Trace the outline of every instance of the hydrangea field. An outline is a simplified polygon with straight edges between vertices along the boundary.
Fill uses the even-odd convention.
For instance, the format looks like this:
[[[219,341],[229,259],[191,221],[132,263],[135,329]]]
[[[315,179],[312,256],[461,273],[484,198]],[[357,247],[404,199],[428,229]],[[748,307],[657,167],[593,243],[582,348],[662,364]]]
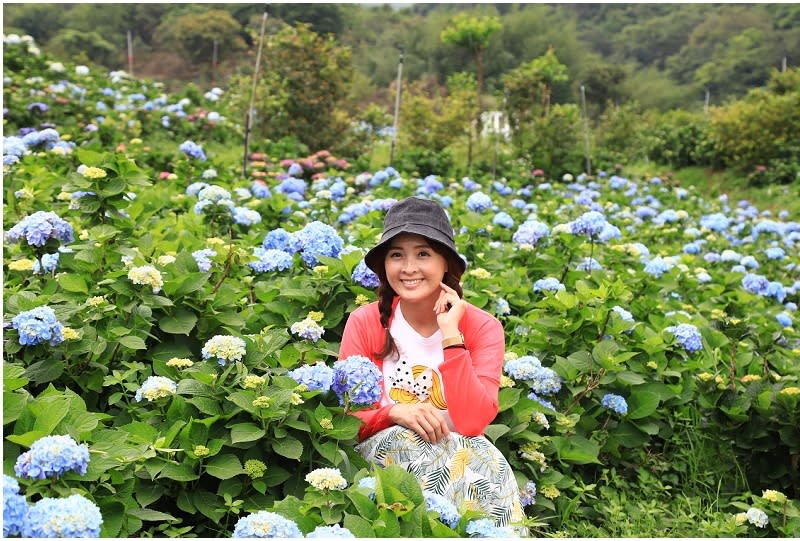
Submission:
[[[795,536],[800,532],[800,315],[800,223],[795,209],[770,213],[743,201],[705,198],[667,175],[635,178],[601,172],[550,177],[543,170],[502,179],[425,177],[387,167],[365,172],[322,148],[309,155],[265,141],[253,141],[246,174],[242,177],[242,124],[224,89],[169,95],[155,82],[49,61],[28,37],[4,36],[3,187],[3,401],[4,537],[506,537],[516,533],[422,490],[412,475],[395,467],[372,469],[353,449],[360,422],[347,412],[374,402],[379,395],[380,375],[364,357],[336,357],[348,312],[376,299],[377,279],[362,260],[380,234],[385,211],[397,200],[414,195],[438,200],[449,212],[467,268],[463,282],[466,300],[498,316],[507,335],[499,414],[485,432],[515,471],[532,536],[612,536],[626,533],[596,524],[657,516],[657,523],[632,535]],[[681,501],[707,502],[707,514],[687,518],[675,511]],[[635,500],[637,494],[659,494],[652,510]]]

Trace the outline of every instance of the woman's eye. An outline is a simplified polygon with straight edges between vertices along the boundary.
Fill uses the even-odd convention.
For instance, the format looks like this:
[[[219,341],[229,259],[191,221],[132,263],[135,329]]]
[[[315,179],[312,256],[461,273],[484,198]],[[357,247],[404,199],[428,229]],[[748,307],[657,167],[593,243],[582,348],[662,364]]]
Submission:
[[[419,253],[419,256],[424,257],[428,256],[429,254],[429,252],[425,251],[423,251]]]

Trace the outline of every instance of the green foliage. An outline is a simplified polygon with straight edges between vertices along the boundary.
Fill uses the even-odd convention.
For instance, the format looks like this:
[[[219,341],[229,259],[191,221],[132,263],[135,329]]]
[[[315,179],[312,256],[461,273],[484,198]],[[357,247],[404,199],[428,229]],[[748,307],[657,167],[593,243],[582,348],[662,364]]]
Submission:
[[[210,65],[215,41],[217,42],[218,55],[220,59],[235,57],[245,49],[245,44],[240,34],[240,25],[228,12],[218,9],[213,9],[199,14],[187,14],[176,18],[170,26],[168,42],[175,44],[180,54],[193,63],[205,63]]]
[[[771,160],[777,160],[797,163],[796,126],[800,125],[800,88],[797,84],[798,77],[793,69],[785,75],[773,70],[773,78],[784,79],[787,83],[775,83],[771,88],[781,88],[781,93],[771,92],[767,89],[756,89],[748,93],[745,99],[729,103],[724,106],[713,108],[710,114],[711,132],[715,153],[722,165],[748,171]]]
[[[483,89],[483,51],[487,46],[492,36],[503,28],[498,17],[485,17],[479,18],[463,13],[458,13],[449,25],[441,33],[442,42],[467,49],[474,56],[476,67],[477,92],[481,93]]]
[[[86,32],[69,29],[64,29],[57,33],[48,44],[48,49],[53,52],[55,57],[67,60],[79,61],[82,56],[86,64],[90,62],[102,65],[111,64],[118,56],[117,48],[95,31]]]
[[[583,157],[582,128],[579,109],[576,105],[570,104],[565,105],[557,104],[551,107],[549,115],[537,118],[523,127],[520,135],[520,147],[519,156],[528,157],[534,164],[536,168],[541,168],[557,179],[563,172],[582,170]]]

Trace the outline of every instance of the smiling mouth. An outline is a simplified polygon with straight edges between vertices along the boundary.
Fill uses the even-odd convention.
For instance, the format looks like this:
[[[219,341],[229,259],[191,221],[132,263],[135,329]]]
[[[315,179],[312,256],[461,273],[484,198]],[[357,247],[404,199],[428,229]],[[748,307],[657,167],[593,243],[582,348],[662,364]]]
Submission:
[[[416,285],[422,281],[421,279],[417,279],[413,280],[402,280],[402,283],[406,286],[412,286]]]

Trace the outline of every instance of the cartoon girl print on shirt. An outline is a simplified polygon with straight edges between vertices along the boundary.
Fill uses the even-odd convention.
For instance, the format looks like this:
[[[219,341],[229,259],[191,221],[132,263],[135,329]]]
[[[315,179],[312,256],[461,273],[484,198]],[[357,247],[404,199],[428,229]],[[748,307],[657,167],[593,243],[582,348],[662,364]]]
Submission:
[[[425,365],[414,365],[412,368],[406,360],[400,360],[397,365],[394,376],[389,376],[390,388],[389,397],[397,403],[420,403],[429,402],[437,408],[443,410],[447,409],[447,404],[444,395],[442,383],[438,372]]]

